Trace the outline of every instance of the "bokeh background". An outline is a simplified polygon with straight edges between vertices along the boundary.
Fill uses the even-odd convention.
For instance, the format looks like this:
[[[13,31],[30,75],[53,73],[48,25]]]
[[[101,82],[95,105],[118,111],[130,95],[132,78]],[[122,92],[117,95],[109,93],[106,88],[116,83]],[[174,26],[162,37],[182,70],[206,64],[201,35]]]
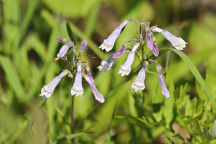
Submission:
[[[0,51],[0,144],[30,144],[37,144],[50,143],[54,144],[71,143],[118,143],[122,144],[155,143],[210,143],[215,144],[216,129],[215,118],[215,110],[203,88],[205,87],[215,102],[216,84],[216,0],[211,0],[1,0],[1,13],[0,24],[1,28]],[[99,72],[97,68],[101,60],[105,59],[122,45],[124,41],[136,38],[139,30],[136,24],[129,24],[119,38],[112,52],[106,53],[97,47],[123,20],[128,18],[133,18],[139,20],[152,22],[151,24],[167,30],[188,42],[188,46],[183,51],[190,59],[199,71],[204,81],[204,86],[197,82],[201,80],[191,73],[189,65],[175,53],[171,51],[168,70],[165,81],[172,97],[166,100],[162,95],[157,74],[153,65],[148,66],[146,80],[146,88],[143,93],[134,94],[130,86],[135,77],[122,78],[118,73],[119,68],[128,55],[124,55],[116,61],[112,69],[108,72]],[[76,40],[76,45],[79,50],[81,40],[87,39],[88,43],[85,58],[89,61],[96,85],[105,98],[105,103],[101,104],[95,100],[88,85],[83,83],[85,91],[82,98],[74,97],[74,112],[75,124],[71,123],[72,103],[70,92],[73,82],[72,78],[64,78],[49,99],[44,102],[39,96],[42,86],[51,81],[62,70],[63,64],[52,62],[62,44],[55,39],[59,36],[69,38],[67,30],[71,30]],[[157,43],[160,50],[171,46],[160,34],[156,34]],[[165,67],[166,55],[165,53],[156,60]],[[139,64],[139,60],[135,58],[134,68]]]

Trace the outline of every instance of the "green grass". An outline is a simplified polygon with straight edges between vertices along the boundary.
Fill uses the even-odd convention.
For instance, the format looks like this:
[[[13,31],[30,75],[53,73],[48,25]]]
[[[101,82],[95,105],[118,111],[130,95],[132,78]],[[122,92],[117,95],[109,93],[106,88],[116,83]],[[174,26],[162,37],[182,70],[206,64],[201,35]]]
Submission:
[[[5,16],[4,33],[6,47],[2,48],[2,39],[0,39],[0,143],[4,144],[17,143],[51,143],[55,144],[62,143],[105,143],[109,144],[120,143],[152,143],[166,141],[166,143],[215,143],[215,98],[216,86],[215,32],[216,16],[210,11],[206,10],[201,17],[184,14],[189,12],[196,13],[191,5],[187,10],[177,1],[159,2],[123,0],[119,1],[85,0],[81,2],[74,0],[58,0],[54,2],[50,0],[39,1],[35,0],[23,1],[3,0]],[[146,89],[140,93],[135,93],[131,88],[131,84],[135,78],[140,67],[138,58],[135,58],[131,74],[127,77],[121,77],[118,73],[119,68],[125,61],[127,54],[123,54],[114,64],[111,70],[107,72],[99,71],[96,67],[114,51],[107,53],[98,48],[102,41],[126,18],[136,18],[137,20],[150,21],[152,25],[157,25],[186,40],[188,44],[184,51],[179,51],[166,47],[170,44],[159,34],[155,34],[160,51],[160,56],[156,60],[165,68],[166,55],[167,51],[171,50],[168,69],[165,81],[171,96],[168,100],[162,95],[157,74],[154,65],[150,64],[147,69],[146,80]],[[70,92],[74,79],[64,78],[57,87],[49,99],[43,101],[39,95],[42,87],[51,81],[65,66],[61,61],[56,64],[53,60],[62,44],[55,39],[60,36],[74,40],[79,50],[81,40],[86,39],[88,43],[88,47],[83,58],[89,61],[90,66],[97,88],[105,96],[105,104],[96,101],[87,83],[83,81],[84,93],[82,98],[74,97],[74,110],[75,126],[71,125],[72,99]],[[116,50],[122,45],[124,41],[136,38],[139,31],[135,24],[129,24],[119,38],[114,49]],[[3,22],[0,20],[1,28]],[[150,51],[149,57],[152,58]]]

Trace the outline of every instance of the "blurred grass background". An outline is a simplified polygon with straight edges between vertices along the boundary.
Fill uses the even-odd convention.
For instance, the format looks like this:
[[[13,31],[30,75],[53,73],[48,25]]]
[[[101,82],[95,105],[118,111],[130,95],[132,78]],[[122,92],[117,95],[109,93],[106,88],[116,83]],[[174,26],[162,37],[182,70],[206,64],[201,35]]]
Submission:
[[[100,64],[101,59],[107,58],[109,54],[101,51],[98,47],[102,42],[124,19],[129,18],[145,21],[150,21],[152,25],[165,29],[187,41],[188,45],[184,51],[199,71],[209,92],[216,98],[216,69],[215,65],[216,61],[216,0],[210,0],[104,0],[1,0],[1,15],[0,22],[1,26],[0,57],[0,143],[32,144],[55,143],[131,143],[210,143],[215,144],[216,128],[212,129],[215,119],[215,111],[201,86],[190,71],[190,67],[176,54],[171,52],[168,72],[165,80],[172,98],[166,99],[162,96],[157,75],[152,64],[148,68],[146,79],[146,88],[143,93],[137,94],[131,90],[130,85],[134,78],[122,78],[118,73],[119,68],[128,55],[123,55],[108,73],[100,72],[95,68]],[[76,43],[78,48],[81,40],[88,39],[88,48],[86,56],[90,63],[96,85],[101,93],[105,96],[106,101],[103,105],[95,101],[91,91],[86,83],[84,83],[85,92],[83,98],[75,97],[75,127],[71,127],[71,101],[70,90],[74,81],[69,78],[63,79],[50,98],[43,104],[39,96],[41,87],[51,81],[61,70],[61,65],[52,61],[61,46],[55,39],[60,36],[69,38],[67,31],[67,23],[76,38]],[[129,24],[117,41],[115,50],[119,49],[123,42],[137,37],[138,27],[134,24]],[[159,49],[169,46],[168,42],[158,33],[156,37]],[[165,67],[165,56],[162,56],[156,59]],[[139,60],[135,58],[134,68],[139,64]]]

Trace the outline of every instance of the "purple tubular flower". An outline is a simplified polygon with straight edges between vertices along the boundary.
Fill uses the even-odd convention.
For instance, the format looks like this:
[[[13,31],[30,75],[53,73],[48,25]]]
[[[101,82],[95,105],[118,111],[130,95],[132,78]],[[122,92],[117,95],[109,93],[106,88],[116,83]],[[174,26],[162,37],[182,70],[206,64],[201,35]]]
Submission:
[[[81,74],[82,64],[79,62],[78,61],[77,68],[77,72],[75,78],[75,80],[73,86],[71,90],[71,95],[73,96],[74,95],[79,96],[80,95],[81,97],[84,91],[82,85],[82,72]]]
[[[84,51],[85,47],[86,49],[87,44],[87,40],[83,40],[81,43],[81,51]]]
[[[87,69],[87,75],[84,76],[85,79],[88,83],[94,95],[95,99],[102,103],[104,103],[104,101],[105,101],[103,96],[97,89],[94,83],[94,80],[92,76],[89,68],[87,66],[86,71]]]
[[[159,28],[155,26],[154,26],[150,29],[152,29],[152,31],[161,33],[169,42],[170,40],[170,42],[173,46],[174,47],[179,50],[183,50],[184,47],[185,49],[187,42],[185,42],[182,38],[174,36],[174,35],[167,31]]]
[[[109,68],[111,68],[113,64],[115,59],[119,58],[122,54],[122,53],[126,52],[124,51],[125,45],[123,45],[118,51],[110,55],[110,56],[106,61],[102,60],[104,61],[101,61],[101,65],[99,66],[98,67],[99,70],[103,70],[105,72],[109,70],[111,69]]]
[[[147,47],[151,50],[153,50],[153,43],[151,37],[151,33],[150,26],[148,25],[144,28],[146,28],[146,39]]]
[[[123,30],[126,25],[127,25],[129,21],[127,20],[126,20],[122,22],[121,25],[116,28],[107,39],[106,38],[103,42],[99,47],[100,48],[103,50],[105,49],[106,51],[107,52],[113,49],[115,42],[118,37]]]
[[[48,84],[44,86],[43,87],[41,90],[41,94],[38,96],[41,96],[43,99],[48,98],[51,96],[55,88],[59,83],[64,76],[68,75],[72,75],[69,70],[65,70],[62,72],[57,76]]]
[[[145,75],[146,69],[146,67],[148,63],[145,63],[139,72],[135,80],[132,84],[131,87],[135,92],[139,92],[145,89],[145,79],[146,73]]]
[[[136,43],[133,47],[129,54],[128,55],[127,60],[125,62],[120,68],[118,73],[122,75],[120,76],[126,76],[130,73],[131,69],[131,67],[133,63],[135,56],[136,50],[138,49],[139,45],[139,43]]]
[[[56,61],[57,60],[61,58],[64,59],[67,59],[66,55],[69,49],[71,48],[72,44],[70,43],[63,45],[57,55]]]
[[[165,84],[162,74],[161,70],[162,70],[161,66],[160,65],[156,65],[157,73],[158,71],[159,78],[161,89],[162,94],[167,98],[171,97],[170,96],[169,92]]]

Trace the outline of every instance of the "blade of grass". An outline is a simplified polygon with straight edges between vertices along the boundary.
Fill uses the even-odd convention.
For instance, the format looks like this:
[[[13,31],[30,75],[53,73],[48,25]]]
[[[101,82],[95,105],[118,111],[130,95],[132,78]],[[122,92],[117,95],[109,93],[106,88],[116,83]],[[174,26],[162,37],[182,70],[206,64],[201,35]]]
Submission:
[[[98,47],[95,43],[88,38],[86,38],[85,34],[78,29],[80,28],[77,28],[74,24],[70,23],[69,26],[70,24],[71,31],[81,39],[86,39],[88,43],[88,45],[95,54],[102,59],[106,59],[107,58],[106,54],[103,53]]]
[[[195,65],[192,62],[186,54],[185,54],[181,51],[175,49],[169,48],[169,50],[171,50],[177,54],[187,65],[189,69],[192,73],[200,85],[203,89],[206,95],[210,101],[214,109],[215,112],[216,109],[215,101],[211,93],[208,89],[206,84],[199,72]]]
[[[17,49],[21,41],[21,40],[27,29],[33,16],[34,12],[36,9],[37,4],[37,0],[31,0],[30,2],[29,0],[28,8],[26,12],[26,14],[23,21],[22,20],[22,24],[20,28],[20,31],[19,31],[15,40],[14,49],[16,49]],[[14,50],[15,55],[17,52]]]
[[[88,38],[92,36],[91,35],[94,29],[95,24],[97,17],[98,12],[100,7],[101,0],[96,0],[94,6],[91,11],[88,17],[87,23],[85,31],[86,38],[87,36]]]
[[[9,84],[12,88],[14,91],[16,95],[19,99],[24,101],[28,99],[28,98],[25,93],[21,83],[18,76],[17,77],[16,71],[9,58],[4,56],[0,56],[0,62],[2,67],[6,74],[7,80]]]

